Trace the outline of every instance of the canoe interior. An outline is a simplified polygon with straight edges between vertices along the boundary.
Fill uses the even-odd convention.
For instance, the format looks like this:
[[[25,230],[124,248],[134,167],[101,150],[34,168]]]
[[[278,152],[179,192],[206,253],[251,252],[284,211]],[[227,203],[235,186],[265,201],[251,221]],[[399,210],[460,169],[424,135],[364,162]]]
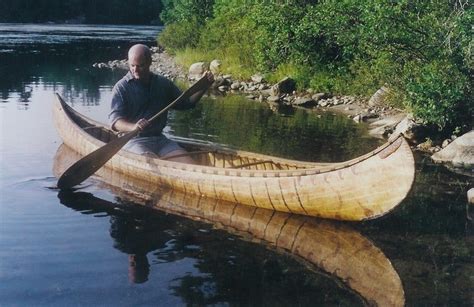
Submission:
[[[282,159],[276,161],[274,157],[254,155],[243,155],[241,152],[227,148],[223,148],[219,146],[203,142],[203,144],[185,139],[172,138],[188,151],[188,155],[192,157],[198,165],[222,168],[253,170],[292,170],[313,168],[317,165],[325,166],[328,163],[317,163],[305,162]],[[86,133],[90,135],[94,138],[102,142],[107,143],[119,136],[116,133],[107,127],[84,116],[69,108],[65,109],[74,122]]]

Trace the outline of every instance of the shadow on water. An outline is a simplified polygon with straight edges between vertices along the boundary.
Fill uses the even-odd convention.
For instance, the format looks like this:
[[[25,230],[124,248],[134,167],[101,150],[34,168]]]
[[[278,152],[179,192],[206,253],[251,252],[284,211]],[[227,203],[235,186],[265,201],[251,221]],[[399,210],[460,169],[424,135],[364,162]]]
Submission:
[[[170,287],[175,294],[184,298],[186,302],[194,304],[211,304],[221,301],[257,304],[317,304],[334,304],[351,305],[356,302],[350,293],[355,292],[363,303],[379,305],[402,306],[405,298],[400,278],[385,255],[372,243],[357,231],[346,224],[282,213],[204,198],[171,190],[159,189],[147,182],[139,181],[104,168],[95,175],[99,185],[119,196],[114,202],[103,200],[88,192],[61,192],[58,196],[62,204],[86,214],[101,215],[105,212],[110,218],[110,233],[116,248],[129,255],[129,278],[136,283],[146,282],[154,263],[169,263],[188,257],[197,259],[196,267],[204,276],[191,276],[177,277],[178,283]],[[63,144],[57,151],[53,171],[57,176],[79,156]],[[309,274],[293,263],[295,259],[313,272],[326,274]],[[330,284],[343,286],[346,290],[336,287]],[[243,293],[249,293],[246,300]],[[151,252],[151,265],[148,259]]]

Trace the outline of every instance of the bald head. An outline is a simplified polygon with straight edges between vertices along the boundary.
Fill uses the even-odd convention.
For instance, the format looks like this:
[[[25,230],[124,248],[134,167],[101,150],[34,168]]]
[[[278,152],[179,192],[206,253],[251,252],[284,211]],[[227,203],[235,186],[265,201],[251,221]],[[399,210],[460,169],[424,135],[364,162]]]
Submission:
[[[141,44],[136,44],[129,49],[128,56],[129,68],[134,78],[143,81],[147,82],[149,78],[150,72],[150,66],[152,62],[151,52],[149,48],[145,45]]]
[[[135,57],[142,57],[145,59],[150,61],[151,63],[151,52],[147,45],[140,44],[136,44],[129,49],[128,56],[129,59]]]

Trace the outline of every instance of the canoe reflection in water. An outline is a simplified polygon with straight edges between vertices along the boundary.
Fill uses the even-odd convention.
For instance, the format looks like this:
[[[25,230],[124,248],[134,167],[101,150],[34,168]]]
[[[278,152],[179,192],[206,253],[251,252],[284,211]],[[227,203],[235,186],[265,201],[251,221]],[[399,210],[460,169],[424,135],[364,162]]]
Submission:
[[[143,218],[163,218],[159,222],[149,224],[164,229],[172,229],[173,220],[163,215],[147,215],[147,211],[156,210],[211,224],[215,227],[239,235],[242,239],[263,244],[267,247],[289,255],[312,268],[323,271],[360,295],[364,302],[370,305],[393,306],[403,306],[405,301],[404,293],[400,278],[386,256],[366,238],[346,224],[304,216],[295,215],[215,200],[186,194],[172,190],[156,190],[156,185],[124,176],[107,168],[101,168],[94,177],[102,185],[111,190],[122,199],[142,205]],[[150,269],[146,254],[157,249],[164,249],[166,244],[172,237],[166,237],[166,232],[161,231],[162,236],[156,237],[154,229],[143,229],[132,221],[127,209],[117,210],[117,204],[99,199],[90,193],[66,191],[59,194],[62,203],[77,210],[96,212],[113,212],[111,234],[117,243],[117,248],[130,255],[130,264],[129,269],[131,280],[138,283],[146,281]],[[56,153],[53,172],[57,177],[73,163],[77,160],[78,155],[66,146],[62,144]],[[144,246],[133,242],[147,242]],[[151,235],[147,240],[142,240],[145,235]]]

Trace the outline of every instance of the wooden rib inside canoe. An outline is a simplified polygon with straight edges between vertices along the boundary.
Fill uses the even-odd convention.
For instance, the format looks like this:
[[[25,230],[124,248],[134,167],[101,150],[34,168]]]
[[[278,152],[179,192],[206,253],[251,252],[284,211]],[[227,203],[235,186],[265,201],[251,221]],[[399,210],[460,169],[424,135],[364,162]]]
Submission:
[[[116,154],[105,166],[125,175],[148,181],[157,185],[165,185],[184,192],[247,205],[285,212],[343,220],[361,220],[374,218],[385,214],[393,209],[405,198],[411,187],[414,179],[414,161],[411,149],[403,137],[399,136],[369,153],[348,161],[336,163],[321,163],[297,161],[231,149],[221,145],[180,138],[173,138],[189,151],[196,163],[192,165],[139,155],[123,150]],[[65,144],[80,154],[85,155],[95,150],[118,136],[106,126],[86,117],[70,108],[58,94],[53,110],[56,127]]]

